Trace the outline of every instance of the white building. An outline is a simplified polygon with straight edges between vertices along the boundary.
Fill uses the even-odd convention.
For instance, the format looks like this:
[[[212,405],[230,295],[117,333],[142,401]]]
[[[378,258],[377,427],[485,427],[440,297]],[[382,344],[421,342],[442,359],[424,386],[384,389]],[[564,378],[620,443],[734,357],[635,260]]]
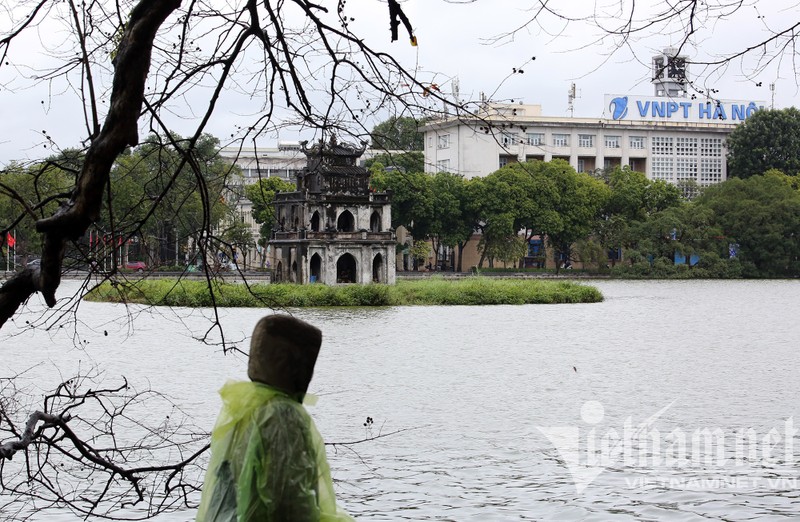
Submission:
[[[687,90],[685,57],[677,56],[672,48],[653,58],[653,81],[655,96],[607,95],[599,118],[545,117],[540,105],[506,104],[485,104],[476,115],[465,117],[448,117],[432,121],[423,127],[425,135],[425,164],[428,172],[447,171],[461,174],[468,178],[487,175],[510,162],[522,162],[535,159],[545,161],[564,159],[581,173],[627,165],[649,177],[673,183],[692,180],[703,186],[721,182],[727,178],[725,141],[729,133],[763,104],[759,102],[711,100],[689,96]]]
[[[728,135],[740,121],[738,117],[743,109],[746,118],[750,102],[727,102],[719,106],[727,115],[728,120],[712,119],[717,106],[704,102],[683,102],[660,98],[611,96],[609,106],[613,112],[615,101],[626,99],[636,105],[626,107],[628,112],[634,111],[639,118],[571,118],[542,116],[540,105],[491,104],[477,118],[449,118],[432,122],[425,126],[425,167],[429,172],[448,171],[461,174],[468,178],[487,175],[512,162],[522,162],[535,159],[545,161],[564,158],[580,173],[628,165],[633,170],[643,172],[651,179],[659,179],[673,183],[691,179],[703,186],[721,182],[727,178],[725,141]],[[676,114],[675,105],[682,116],[684,110],[712,117],[694,121],[689,118],[671,119]],[[653,107],[665,116],[652,116]],[[730,119],[735,109],[737,120]],[[671,110],[670,118],[665,117],[667,110]],[[646,110],[646,117],[639,116]]]

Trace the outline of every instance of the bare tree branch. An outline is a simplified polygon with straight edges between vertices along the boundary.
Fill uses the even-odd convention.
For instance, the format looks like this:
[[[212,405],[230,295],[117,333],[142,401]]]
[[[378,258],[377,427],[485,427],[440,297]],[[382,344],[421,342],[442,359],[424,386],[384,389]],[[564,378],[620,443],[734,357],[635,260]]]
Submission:
[[[25,419],[23,429],[17,428],[21,405],[8,401],[8,391],[15,391],[13,379],[0,379],[4,400],[0,402],[0,431],[13,437],[0,446],[0,474],[4,494],[37,499],[65,506],[77,515],[108,517],[145,502],[145,518],[186,505],[190,494],[198,490],[203,475],[199,460],[209,448],[208,433],[194,428],[175,406],[164,396],[148,390],[137,392],[126,381],[114,387],[92,386],[99,383],[93,376],[79,375],[60,384],[55,391],[45,397],[42,410],[35,411]],[[158,425],[158,416],[149,415],[147,421],[142,415],[153,407],[170,412]],[[18,453],[25,455],[22,462],[10,460]]]

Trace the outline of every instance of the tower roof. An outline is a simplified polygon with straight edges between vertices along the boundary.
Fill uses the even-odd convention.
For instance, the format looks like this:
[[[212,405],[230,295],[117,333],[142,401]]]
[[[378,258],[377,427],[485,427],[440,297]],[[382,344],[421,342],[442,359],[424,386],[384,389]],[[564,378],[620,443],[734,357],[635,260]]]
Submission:
[[[338,142],[335,135],[331,135],[330,140],[326,143],[321,139],[311,147],[307,147],[308,140],[300,143],[301,149],[309,159],[313,157],[327,157],[350,158],[354,160],[362,155],[366,149],[368,141],[361,141],[361,148],[354,144],[345,142]]]

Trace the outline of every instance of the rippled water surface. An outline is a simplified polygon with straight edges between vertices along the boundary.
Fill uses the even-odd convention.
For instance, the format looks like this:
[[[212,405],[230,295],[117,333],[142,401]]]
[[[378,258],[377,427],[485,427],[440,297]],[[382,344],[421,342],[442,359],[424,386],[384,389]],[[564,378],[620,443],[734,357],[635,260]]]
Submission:
[[[328,453],[341,505],[360,520],[763,520],[800,518],[799,442],[791,427],[800,407],[800,281],[659,282],[596,281],[606,298],[601,304],[473,307],[301,310],[295,314],[323,328],[324,344],[311,390],[321,398],[310,410],[327,441],[351,441],[382,432],[409,429],[392,436]],[[115,305],[83,303],[79,313],[79,338],[89,341],[83,349],[73,348],[67,332],[16,332],[11,324],[0,333],[7,368],[13,372],[47,359],[65,375],[94,361],[110,376],[121,374],[169,393],[202,424],[212,427],[220,404],[216,392],[226,379],[246,377],[246,361],[194,341],[187,331],[204,333],[208,311],[126,309]],[[221,310],[228,340],[246,346],[248,334],[264,310]],[[717,445],[676,450],[682,432],[690,447],[692,434],[715,433]],[[646,437],[674,434],[649,447],[645,442],[618,443],[626,429]],[[735,458],[735,439],[742,432],[754,436],[749,458]],[[185,511],[158,518],[165,521],[192,520],[193,512]],[[762,440],[772,431],[772,453],[764,457]],[[657,452],[670,446],[672,440],[672,462]],[[375,419],[371,432],[362,425],[367,416]],[[59,374],[42,376],[55,384]],[[123,319],[133,312],[132,326]],[[23,330],[24,317],[15,323]]]

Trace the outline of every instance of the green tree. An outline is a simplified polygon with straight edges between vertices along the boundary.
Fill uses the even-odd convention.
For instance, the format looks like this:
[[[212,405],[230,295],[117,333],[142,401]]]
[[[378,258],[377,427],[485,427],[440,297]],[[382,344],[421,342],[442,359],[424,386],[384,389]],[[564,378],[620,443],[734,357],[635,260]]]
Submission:
[[[560,225],[562,219],[557,210],[558,202],[560,198],[556,181],[566,163],[558,160],[549,162],[535,160],[524,163],[514,163],[506,167],[506,171],[513,173],[516,179],[514,183],[520,189],[525,201],[516,202],[515,207],[518,213],[518,220],[514,225],[526,231],[526,237],[529,241],[535,236],[543,236],[548,231],[557,229]]]
[[[790,179],[785,175],[775,172],[765,176],[755,176],[745,179],[731,179],[716,186],[708,187],[698,201],[699,206],[712,210],[715,222],[728,242],[738,244],[738,256],[742,262],[746,276],[795,276],[800,274],[800,213],[800,192],[793,187]]]
[[[35,229],[36,220],[55,212],[61,202],[67,198],[75,179],[75,171],[70,168],[68,161],[72,156],[72,150],[49,158],[43,162],[25,166],[18,164],[9,165],[0,175],[0,215],[5,226],[0,230],[0,245],[4,242],[9,232],[16,240],[14,250],[22,263],[41,255],[41,239]],[[73,260],[69,248],[65,260],[67,266],[72,266]],[[4,250],[4,256],[0,263],[4,270],[8,259],[8,252]]]
[[[392,219],[392,228],[402,226],[409,230],[415,239],[425,239],[430,235],[434,214],[434,203],[432,185],[432,177],[421,172],[412,172],[386,171],[381,163],[374,163],[370,169],[372,174],[371,185],[378,191],[391,191]]]
[[[661,180],[650,180],[642,173],[633,171],[626,167],[615,169],[608,173],[607,179],[610,192],[602,217],[597,223],[596,236],[606,252],[613,249],[631,246],[632,237],[629,228],[639,222],[645,221],[654,214],[668,208],[681,205],[681,189]],[[617,260],[612,260],[613,266]]]
[[[409,254],[414,262],[414,270],[418,270],[419,266],[424,263],[431,253],[431,246],[426,240],[414,240],[413,244],[409,250]]]
[[[491,267],[496,251],[495,245],[507,243],[524,228],[532,228],[531,223],[536,220],[535,215],[543,208],[537,208],[535,201],[536,189],[530,168],[519,164],[512,164],[504,167],[483,178],[475,178],[470,181],[468,187],[470,210],[475,217],[474,227],[481,231],[482,239],[479,245],[481,256],[479,267],[487,258]]]
[[[566,162],[562,160],[553,160],[550,176],[556,187],[557,199],[553,210],[560,218],[554,222],[550,230],[545,230],[549,244],[553,248],[556,261],[556,273],[560,268],[559,258],[563,257],[570,261],[572,245],[578,241],[587,238],[592,231],[596,229],[603,210],[610,196],[610,188],[603,182],[585,173],[578,173]]]
[[[266,247],[267,243],[271,237],[275,218],[274,197],[279,192],[289,192],[295,190],[295,185],[276,176],[265,178],[261,178],[256,182],[245,187],[245,194],[247,198],[252,204],[252,208],[251,212],[254,219],[260,226],[259,231],[259,236],[257,243],[262,249]],[[262,266],[266,258],[262,256]]]
[[[746,178],[763,174],[770,169],[776,169],[795,177],[800,171],[800,111],[792,107],[778,110],[760,110],[736,127],[727,140],[729,173],[730,177]]]
[[[247,256],[250,248],[253,243],[253,238],[251,228],[237,212],[232,211],[223,223],[220,235],[220,239],[223,246],[222,249],[230,260],[234,261],[239,269],[244,269],[247,265]]]
[[[168,136],[150,135],[142,145],[119,157],[111,175],[111,196],[100,219],[94,225],[97,233],[109,237],[134,240],[135,250],[129,253],[134,257],[145,261],[150,265],[182,263],[181,249],[192,259],[197,255],[197,249],[203,242],[205,230],[216,228],[229,210],[226,198],[231,199],[232,189],[242,184],[239,170],[221,159],[218,154],[219,142],[215,137],[205,134],[199,139],[191,160],[198,167],[194,170],[177,148],[184,139],[173,134]]]
[[[495,260],[503,262],[506,266],[510,264],[515,266],[527,252],[527,244],[524,237],[520,236],[513,224],[515,220],[513,214],[507,213],[493,216],[492,220],[483,228],[483,233],[479,242],[479,249],[488,260],[490,268],[494,268]]]
[[[668,264],[673,263],[676,252],[684,255],[688,259],[693,254],[703,257],[711,253],[719,255],[726,251],[720,230],[714,226],[714,215],[711,209],[692,203],[684,203],[653,214],[648,219],[636,222],[632,226],[632,242],[635,250],[644,255],[651,255],[655,259],[659,258]]]
[[[636,172],[626,168],[618,168],[610,173],[608,184],[611,190],[605,210],[607,215],[618,215],[630,221],[641,220],[654,213],[679,204],[681,196],[681,192],[679,188],[662,180],[649,180],[644,173]]]
[[[369,169],[374,163],[380,163],[386,168],[392,167],[401,169],[403,172],[412,173],[425,172],[424,153],[417,151],[409,151],[411,152],[391,153],[382,153],[376,155],[365,162],[365,167]]]
[[[442,246],[458,249],[458,265],[454,268],[458,271],[462,270],[462,260],[464,248],[475,230],[475,214],[471,211],[474,207],[469,200],[470,193],[467,189],[467,181],[460,175],[447,172],[438,172],[431,179],[432,203],[434,210],[429,232],[434,242],[434,250],[438,252]]]
[[[482,244],[489,247],[496,243],[508,242],[521,231],[525,231],[525,242],[537,235],[547,238],[550,247],[568,257],[573,243],[588,236],[594,228],[609,195],[609,190],[605,183],[586,174],[579,174],[564,160],[555,160],[550,162],[535,161],[510,164],[484,178],[470,181],[473,202],[478,208],[478,226],[485,235],[488,231],[490,237]],[[482,252],[482,261],[491,252],[491,248]],[[508,236],[504,239],[499,238],[502,233]]]
[[[421,123],[416,119],[412,117],[404,116],[397,117],[393,116],[377,125],[373,129],[371,133],[371,147],[375,149],[390,150],[415,151],[419,151],[423,150],[424,140],[424,135],[418,129]]]
[[[430,239],[435,252],[439,252],[442,246],[459,249],[459,265],[463,250],[475,227],[475,218],[470,203],[466,180],[461,175],[445,172],[430,175],[419,171],[415,172],[386,171],[381,163],[375,163],[371,166],[372,176],[372,186],[377,190],[383,191],[388,190],[392,192],[392,227],[404,226],[417,239]]]

